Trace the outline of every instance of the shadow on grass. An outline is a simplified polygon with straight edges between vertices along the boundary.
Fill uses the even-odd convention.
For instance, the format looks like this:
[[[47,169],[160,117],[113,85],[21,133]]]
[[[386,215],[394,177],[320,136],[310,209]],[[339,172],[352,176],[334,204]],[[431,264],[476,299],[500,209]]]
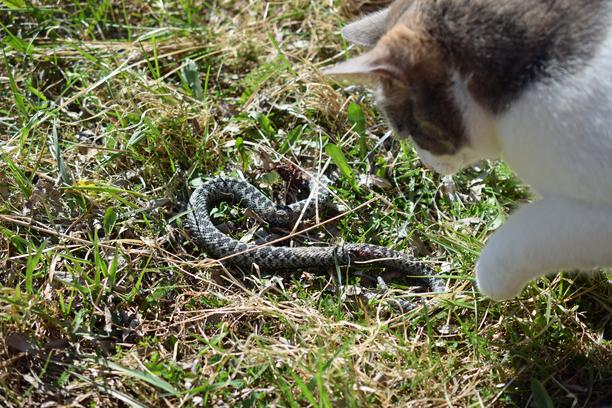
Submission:
[[[550,305],[544,312],[537,310],[534,314],[532,321],[515,321],[513,330],[506,335],[505,342],[517,374],[507,394],[511,402],[518,406],[591,407],[607,408],[612,407],[612,299],[609,282],[603,282],[580,291],[557,308],[564,312],[550,315]],[[517,341],[516,332],[523,332],[524,338]]]

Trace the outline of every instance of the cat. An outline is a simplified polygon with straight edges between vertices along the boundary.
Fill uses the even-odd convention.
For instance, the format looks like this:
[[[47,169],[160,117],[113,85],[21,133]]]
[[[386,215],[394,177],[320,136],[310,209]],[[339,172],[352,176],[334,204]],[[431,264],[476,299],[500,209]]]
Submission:
[[[546,274],[567,270],[588,270],[612,266],[612,0],[397,0],[387,8],[352,23],[343,29],[343,35],[350,42],[371,48],[367,52],[327,69],[324,73],[334,78],[369,83],[375,86],[377,104],[398,136],[412,139],[423,164],[447,176],[482,159],[502,159],[536,194],[536,201],[520,206],[488,240],[476,264],[476,283],[482,293],[496,301],[516,297],[528,282]]]

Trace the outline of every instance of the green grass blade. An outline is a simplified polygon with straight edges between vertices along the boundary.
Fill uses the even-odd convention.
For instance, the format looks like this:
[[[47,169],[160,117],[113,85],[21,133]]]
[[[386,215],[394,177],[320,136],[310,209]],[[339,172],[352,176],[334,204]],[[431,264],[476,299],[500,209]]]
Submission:
[[[21,168],[14,162],[8,154],[3,154],[3,152],[0,156],[5,162],[8,166],[12,177],[17,184],[19,188],[21,193],[27,198],[31,196],[33,188],[32,184]]]
[[[96,362],[123,375],[141,380],[167,393],[172,396],[178,396],[179,392],[170,384],[153,373],[141,371],[124,367],[111,361],[103,359],[95,359]]]
[[[287,153],[292,146],[299,140],[308,125],[304,124],[304,125],[294,128],[287,136],[283,142],[279,149],[279,154],[283,154]]]
[[[200,73],[196,64],[193,60],[187,58],[182,66],[181,71],[183,79],[187,86],[191,91],[193,96],[198,100],[202,101],[204,94],[200,77]]]
[[[359,136],[359,154],[361,158],[364,158],[368,152],[366,140],[366,126],[365,117],[361,106],[353,102],[351,102],[348,107],[348,122],[352,125],[353,129]]]
[[[10,9],[23,9],[27,6],[24,0],[2,0],[0,3],[4,5],[6,7]]]
[[[60,179],[64,184],[69,185],[72,183],[71,177],[69,175],[66,169],[65,163],[63,159],[61,150],[60,148],[58,135],[57,130],[57,120],[53,120],[52,130],[50,136],[50,147],[52,154],[55,158]]]
[[[113,290],[116,280],[118,268],[119,255],[119,251],[118,248],[115,252],[113,259],[108,269],[108,274],[107,272],[108,277],[109,287],[110,290]]]
[[[31,55],[34,50],[33,44],[27,42],[16,36],[7,28],[4,24],[0,23],[0,26],[6,34],[6,38],[2,42],[9,47],[19,52],[27,55]]]
[[[278,54],[285,66],[288,71],[295,77],[299,76],[298,75],[294,69],[284,53],[280,47],[280,45],[272,33],[268,33],[268,37],[273,45]]]
[[[105,212],[105,214],[103,218],[103,227],[106,239],[107,238],[111,235],[111,234],[116,223],[117,219],[117,214],[115,210],[112,206],[109,206]]]
[[[48,241],[46,239],[37,249],[33,256],[29,256],[27,261],[25,281],[26,289],[26,293],[30,294],[34,293],[33,288],[33,277],[35,268],[37,267],[40,261],[43,252],[46,247]]]
[[[294,372],[292,372],[292,376],[299,389],[302,394],[303,397],[314,407],[319,406],[319,404],[315,398],[311,391],[304,381]]]
[[[147,408],[147,406],[141,403],[137,400],[108,386],[108,384],[104,383],[100,383],[90,379],[73,371],[71,374],[76,378],[86,383],[92,384],[102,391],[114,397],[123,402],[129,406],[135,408]]]
[[[554,404],[551,397],[542,383],[535,378],[531,380],[531,388],[533,399],[534,406],[537,408],[554,408]]]
[[[21,93],[14,78],[13,69],[9,66],[7,58],[3,50],[4,58],[4,63],[8,79],[10,89],[13,94],[14,101],[18,111],[21,115],[24,120],[29,116],[29,113],[25,102],[26,102],[25,96]],[[9,32],[5,27],[5,31]]]
[[[141,198],[147,198],[147,195],[138,192],[117,187],[109,185],[97,184],[83,184],[79,185],[73,185],[65,188],[69,190],[82,191],[88,191],[104,193],[108,193],[114,195],[123,193],[135,196]]]
[[[358,192],[359,188],[352,169],[349,165],[347,160],[344,154],[340,148],[336,144],[328,143],[325,147],[325,151],[340,170],[345,179],[350,183],[354,190]]]

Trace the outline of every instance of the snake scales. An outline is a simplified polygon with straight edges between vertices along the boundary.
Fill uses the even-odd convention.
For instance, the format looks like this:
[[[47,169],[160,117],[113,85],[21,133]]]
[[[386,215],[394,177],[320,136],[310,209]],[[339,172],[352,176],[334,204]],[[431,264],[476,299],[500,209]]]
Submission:
[[[272,226],[291,227],[301,218],[305,219],[312,218],[317,210],[324,210],[331,207],[330,195],[326,188],[319,188],[321,184],[311,177],[309,182],[311,197],[287,206],[277,206],[256,188],[247,182],[227,177],[218,177],[202,184],[195,190],[190,199],[187,224],[197,243],[211,256],[218,259],[225,258],[232,264],[248,268],[255,264],[262,269],[268,270],[335,267],[337,265],[354,265],[361,262],[366,262],[371,266],[383,267],[407,275],[409,285],[418,286],[435,292],[443,288],[441,280],[433,277],[433,271],[423,264],[416,262],[405,254],[378,245],[348,243],[336,246],[316,247],[284,247],[262,246],[244,243],[223,233],[214,225],[210,215],[211,209],[217,204],[224,201],[239,205],[250,209]]]

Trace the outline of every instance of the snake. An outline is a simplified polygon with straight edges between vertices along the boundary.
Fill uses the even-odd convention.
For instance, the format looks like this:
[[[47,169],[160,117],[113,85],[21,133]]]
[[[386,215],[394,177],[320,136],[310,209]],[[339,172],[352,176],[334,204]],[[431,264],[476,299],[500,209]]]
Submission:
[[[377,245],[362,243],[345,243],[337,245],[319,246],[280,247],[243,242],[224,233],[216,226],[211,217],[211,210],[222,201],[249,209],[271,226],[290,228],[298,221],[312,218],[319,212],[324,212],[333,207],[326,177],[309,176],[310,195],[306,199],[287,205],[276,205],[258,189],[246,181],[229,177],[219,176],[205,182],[196,188],[189,199],[187,219],[187,226],[196,244],[204,250],[208,256],[239,267],[250,268],[255,265],[264,270],[283,270],[321,268],[332,268],[338,266],[370,266],[380,267],[404,275],[408,284],[432,291],[441,291],[444,285],[431,268],[402,252]],[[377,280],[385,286],[383,281]]]

